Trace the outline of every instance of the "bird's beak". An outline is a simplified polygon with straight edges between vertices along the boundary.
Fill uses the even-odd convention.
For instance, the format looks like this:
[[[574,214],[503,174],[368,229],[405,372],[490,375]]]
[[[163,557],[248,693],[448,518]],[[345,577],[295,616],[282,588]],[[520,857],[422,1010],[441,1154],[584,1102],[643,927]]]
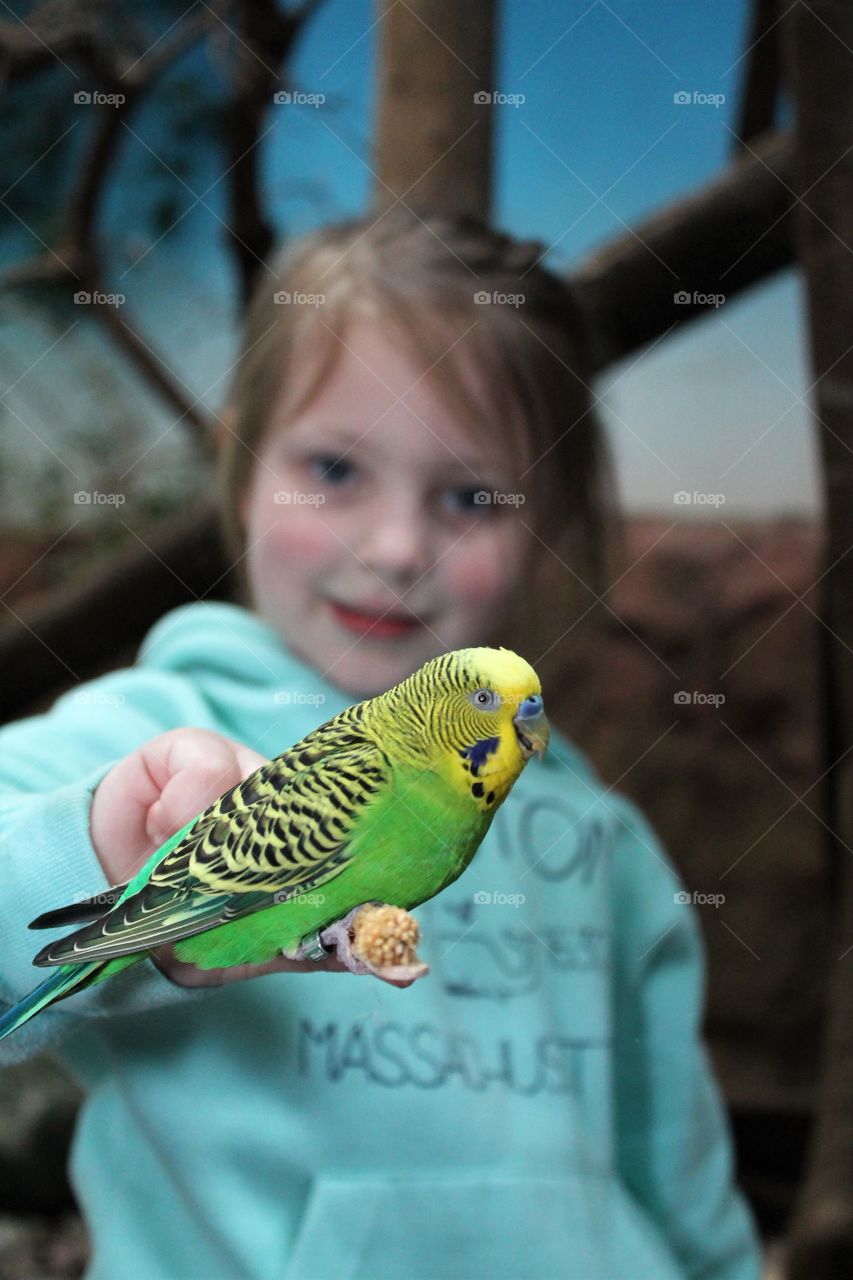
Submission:
[[[541,696],[537,695],[526,699],[521,705],[517,714],[512,720],[525,762],[535,753],[542,760],[549,741],[550,731],[548,722],[544,712]]]

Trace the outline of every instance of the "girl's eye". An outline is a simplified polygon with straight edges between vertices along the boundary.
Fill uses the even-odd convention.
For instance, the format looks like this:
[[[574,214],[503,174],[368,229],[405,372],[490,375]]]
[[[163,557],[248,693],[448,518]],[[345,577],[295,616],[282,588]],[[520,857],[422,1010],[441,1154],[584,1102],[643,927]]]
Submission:
[[[491,508],[491,492],[478,486],[472,486],[463,488],[447,490],[444,500],[453,512],[464,514],[487,514]]]
[[[309,460],[309,467],[314,475],[324,482],[335,485],[341,484],[352,478],[355,470],[354,466],[345,459],[335,457],[331,455],[316,455]]]

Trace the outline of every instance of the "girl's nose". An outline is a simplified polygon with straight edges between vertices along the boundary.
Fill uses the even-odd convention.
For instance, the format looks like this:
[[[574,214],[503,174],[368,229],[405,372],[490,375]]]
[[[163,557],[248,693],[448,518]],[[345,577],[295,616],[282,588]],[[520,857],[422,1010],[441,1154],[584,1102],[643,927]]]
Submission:
[[[426,572],[430,566],[428,555],[428,540],[424,521],[419,512],[407,503],[382,505],[366,515],[358,554],[365,564],[380,577],[392,577],[400,579],[412,579]]]

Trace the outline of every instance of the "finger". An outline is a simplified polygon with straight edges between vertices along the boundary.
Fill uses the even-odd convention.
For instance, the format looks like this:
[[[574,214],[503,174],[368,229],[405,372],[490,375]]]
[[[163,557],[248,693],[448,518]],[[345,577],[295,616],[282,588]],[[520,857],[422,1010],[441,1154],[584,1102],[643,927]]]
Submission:
[[[238,768],[240,772],[241,781],[269,762],[269,758],[240,743],[235,743],[234,747]]]
[[[222,794],[241,780],[236,759],[224,745],[221,751],[202,761],[196,761],[181,768],[170,778],[157,801],[151,806],[148,816],[148,829],[152,840],[159,839],[160,843],[218,800]]]
[[[173,944],[163,944],[150,952],[150,957],[157,968],[178,985],[191,987],[215,985],[224,985],[275,972],[307,973],[317,970],[340,972],[349,972],[334,955],[321,962],[291,960],[283,956],[262,964],[249,963],[221,968],[202,969],[193,964],[177,960]]]
[[[314,971],[342,973],[350,973],[354,972],[333,955],[319,961],[296,961],[281,957],[262,965],[251,965],[241,966],[242,972],[241,977],[250,977],[279,972],[299,972],[306,973]],[[388,979],[380,974],[366,975],[373,976],[390,985],[402,988],[412,985],[413,979],[401,981]]]
[[[171,980],[182,986],[190,987],[227,985],[275,973],[352,972],[333,955],[322,961],[297,961],[283,957],[261,964],[244,964],[223,968],[201,969],[194,965],[177,960],[171,947],[164,946],[151,953],[151,957],[157,967]],[[400,988],[411,986],[414,980],[396,981],[377,975],[371,975],[388,984]]]
[[[262,964],[248,964],[240,967],[243,977],[261,976],[268,973],[293,973],[334,972],[347,973],[352,972],[334,956],[330,956],[320,961],[304,960],[294,960],[283,956],[279,956],[273,960]]]
[[[173,832],[218,800],[222,794],[268,762],[265,757],[235,740],[202,730],[176,740],[170,752],[170,760],[175,773],[164,786],[159,802],[152,806],[148,821],[152,839],[159,835],[161,843]]]

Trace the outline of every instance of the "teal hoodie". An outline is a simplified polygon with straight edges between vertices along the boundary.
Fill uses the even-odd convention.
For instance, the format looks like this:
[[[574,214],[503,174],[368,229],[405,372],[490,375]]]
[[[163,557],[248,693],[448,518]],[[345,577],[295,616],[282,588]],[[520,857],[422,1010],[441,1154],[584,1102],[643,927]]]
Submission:
[[[318,1280],[514,1280],[533,1275],[588,1280],[759,1280],[759,1251],[751,1216],[733,1180],[731,1137],[700,1033],[704,959],[695,919],[660,842],[637,807],[601,783],[583,754],[557,732],[544,761],[527,766],[465,875],[417,912],[430,975],[406,990],[338,973],[276,974],[214,990],[174,986],[149,960],[44,1012],[0,1046],[3,1064],[49,1048],[86,1091],[71,1152],[70,1177],[89,1226],[94,1254],[87,1280]],[[109,673],[61,696],[47,713],[17,721],[0,731],[0,999],[11,1005],[45,976],[30,964],[36,949],[56,934],[27,931],[39,913],[108,887],[90,841],[88,819],[93,789],[116,762],[159,733],[184,725],[219,731],[273,757],[352,700],[283,648],[273,629],[243,607],[199,602],[169,612],[148,633],[134,667]]]

